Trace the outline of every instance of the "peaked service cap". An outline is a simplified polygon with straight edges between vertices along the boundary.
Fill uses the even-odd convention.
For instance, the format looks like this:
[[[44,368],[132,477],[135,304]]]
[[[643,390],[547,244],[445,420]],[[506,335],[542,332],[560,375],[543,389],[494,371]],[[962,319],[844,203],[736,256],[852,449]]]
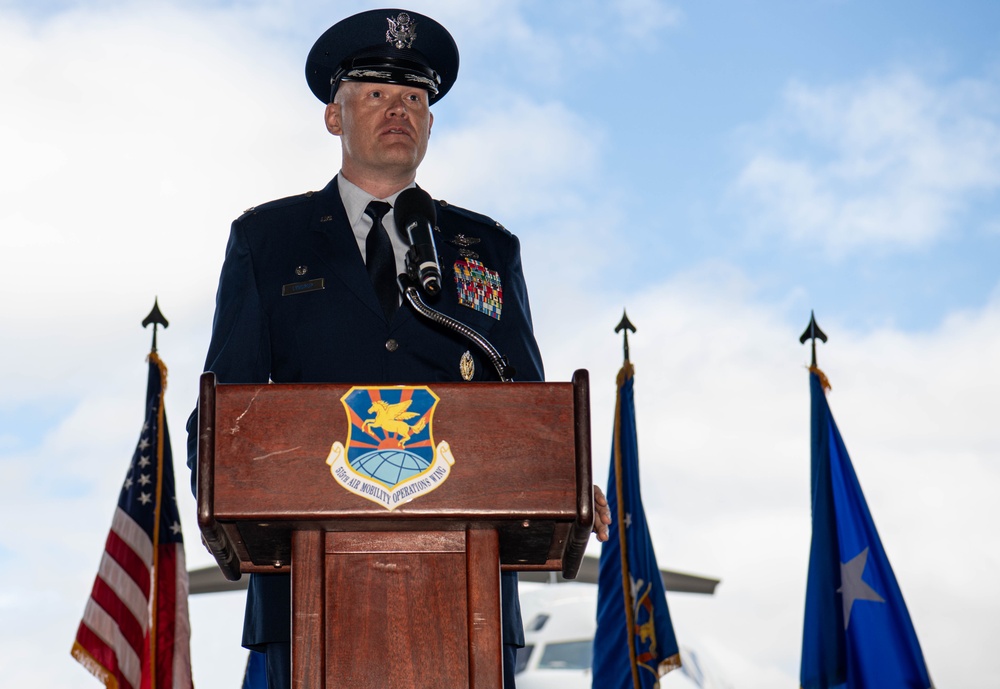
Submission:
[[[458,48],[451,34],[435,20],[415,12],[398,9],[382,9],[362,12],[341,20],[322,34],[311,49],[306,62],[306,79],[314,95],[325,103],[332,102],[340,82],[357,81],[418,86],[428,91],[430,104],[440,100],[452,86],[457,76],[459,64]]]

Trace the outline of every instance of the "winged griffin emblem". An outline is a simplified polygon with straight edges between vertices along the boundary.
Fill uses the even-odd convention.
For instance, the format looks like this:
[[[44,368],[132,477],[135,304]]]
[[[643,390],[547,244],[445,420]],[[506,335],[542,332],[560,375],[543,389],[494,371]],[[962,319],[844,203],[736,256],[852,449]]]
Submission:
[[[427,386],[354,386],[341,398],[347,417],[347,442],[334,441],[326,461],[333,477],[344,489],[392,510],[434,490],[447,479],[455,461],[447,441],[434,442],[433,433],[433,415],[440,398]]]
[[[412,403],[412,399],[408,399],[398,403],[391,404],[381,399],[374,401],[367,413],[374,413],[376,417],[364,420],[361,430],[374,436],[372,429],[377,428],[394,435],[399,448],[403,448],[412,436],[419,433],[426,427],[427,418],[415,412],[407,411]],[[408,421],[416,417],[421,417],[416,423],[411,426]]]

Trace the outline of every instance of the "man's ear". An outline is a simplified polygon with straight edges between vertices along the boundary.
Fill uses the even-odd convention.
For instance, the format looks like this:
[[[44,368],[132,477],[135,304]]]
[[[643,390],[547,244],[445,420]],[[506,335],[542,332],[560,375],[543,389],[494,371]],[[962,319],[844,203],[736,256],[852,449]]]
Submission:
[[[428,112],[429,117],[428,128],[428,137],[430,136],[433,124],[434,119],[433,114],[432,112]]]
[[[335,136],[340,136],[343,132],[341,118],[341,106],[337,103],[331,103],[326,106],[325,115],[325,121],[328,131]]]

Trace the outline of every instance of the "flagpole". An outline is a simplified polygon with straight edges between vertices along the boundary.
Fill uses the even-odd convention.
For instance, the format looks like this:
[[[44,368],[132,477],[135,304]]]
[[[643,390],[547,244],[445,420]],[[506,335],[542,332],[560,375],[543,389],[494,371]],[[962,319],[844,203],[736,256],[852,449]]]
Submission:
[[[810,472],[812,527],[803,627],[800,685],[804,689],[824,689],[828,687],[933,687],[916,632],[849,455],[826,398],[829,382],[816,365],[815,340],[828,341],[813,317],[799,341],[813,340],[813,357],[810,373],[811,427]]]
[[[624,500],[622,485],[621,436],[620,412],[621,408],[621,389],[627,379],[631,374],[631,364],[626,361],[619,373],[617,379],[618,391],[616,397],[616,419],[614,433],[615,455],[616,497],[617,506],[616,523],[619,534],[620,554],[622,577],[622,588],[626,621],[630,666],[634,689],[640,689],[635,646],[632,639],[632,631],[635,627],[634,610],[634,604],[629,576],[628,551],[625,529]]]
[[[825,343],[829,340],[826,334],[821,330],[816,322],[814,311],[811,311],[810,321],[805,330],[800,337],[800,343],[804,345],[807,340],[811,340],[811,364],[808,368],[809,371],[817,375],[824,390],[830,390],[831,386],[825,374],[819,368],[817,364],[816,347],[816,340],[818,339]]]
[[[627,313],[623,310],[623,318],[615,328],[615,332],[623,332],[623,347],[624,361],[616,380],[617,385],[614,436],[614,454],[616,485],[616,524],[619,534],[622,585],[626,622],[631,674],[634,689],[641,689],[635,646],[632,636],[632,631],[635,627],[634,603],[629,573],[628,543],[625,532],[626,524],[624,509],[621,439],[621,391],[627,379],[631,377],[634,371],[629,358],[628,333],[630,329],[633,333],[637,330],[627,317]]]
[[[598,581],[597,629],[593,646],[592,689],[655,689],[663,675],[681,665],[679,648],[670,618],[661,574],[658,567],[642,502],[638,460],[638,434],[636,425],[634,393],[634,368],[630,360],[627,339],[629,330],[635,333],[636,329],[625,313],[615,331],[624,331],[624,361],[618,375],[608,483],[608,502],[618,520],[602,547]]]
[[[158,298],[154,297],[154,306],[148,315],[142,322],[144,328],[153,323],[153,330],[151,351],[155,353],[157,350],[157,326],[161,325],[165,328],[169,327],[169,322],[164,317],[158,306]]]
[[[146,689],[191,689],[190,644],[190,623],[187,603],[188,585],[179,515],[175,502],[171,449],[165,409],[166,366],[156,353],[156,327],[168,325],[156,304],[142,325],[154,324],[153,343],[147,361],[147,381],[142,429],[119,494],[100,565],[71,650],[72,656],[109,688],[127,686]],[[169,531],[161,531],[161,522],[168,522]],[[157,462],[155,472],[149,471],[149,462]],[[148,487],[153,479],[157,486]]]
[[[159,550],[164,460],[163,444],[164,440],[163,428],[165,412],[164,407],[164,397],[167,373],[165,366],[157,354],[156,339],[158,324],[168,328],[168,322],[159,310],[158,299],[154,299],[154,307],[142,323],[144,328],[153,325],[153,331],[151,351],[147,358],[150,363],[156,365],[160,378],[160,388],[158,398],[156,429],[157,433],[157,474],[153,529],[152,534],[153,555],[150,598],[149,669],[150,689],[156,689],[157,679],[156,665],[157,659],[157,623],[159,583]]]

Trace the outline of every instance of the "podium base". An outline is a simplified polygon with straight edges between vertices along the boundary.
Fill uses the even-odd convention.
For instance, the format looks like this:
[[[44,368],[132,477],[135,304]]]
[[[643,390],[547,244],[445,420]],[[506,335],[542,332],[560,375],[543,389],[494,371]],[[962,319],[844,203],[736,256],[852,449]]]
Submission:
[[[296,689],[396,689],[502,689],[499,537],[495,529],[475,529],[464,531],[368,532],[297,531],[292,537],[292,686]]]

